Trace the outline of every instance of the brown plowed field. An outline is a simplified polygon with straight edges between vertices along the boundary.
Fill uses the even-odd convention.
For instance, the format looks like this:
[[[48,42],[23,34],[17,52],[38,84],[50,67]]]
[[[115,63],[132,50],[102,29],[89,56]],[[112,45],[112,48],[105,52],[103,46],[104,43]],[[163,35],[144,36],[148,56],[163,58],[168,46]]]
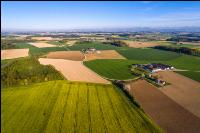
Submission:
[[[46,58],[57,59],[64,59],[78,61],[82,61],[84,58],[83,52],[82,54],[80,51],[58,51],[56,52],[51,52],[46,55],[48,57]]]
[[[182,106],[186,109],[193,113],[200,118],[200,83],[191,79],[181,75],[172,71],[162,71],[164,72],[159,72],[155,74],[159,75],[160,79],[162,79],[170,83],[172,84],[161,88],[161,91],[176,102]]]
[[[102,50],[100,51],[96,51],[95,53],[91,53],[85,54],[86,58],[85,60],[87,61],[91,60],[100,59],[127,59],[114,50]]]
[[[29,49],[11,49],[7,50],[1,50],[1,60],[6,59],[10,59],[24,57],[28,56]]]
[[[50,43],[40,42],[36,42],[32,43],[28,43],[34,46],[39,48],[50,47],[56,47],[56,45],[48,44]]]
[[[130,90],[129,91],[135,98],[139,103],[147,114],[159,125],[167,132],[170,133],[196,133],[200,132],[200,119],[196,116],[191,113],[175,102],[155,87],[144,80],[138,80],[138,81],[130,83],[129,86]]]
[[[125,42],[130,46],[128,47],[140,48],[147,47],[151,47],[161,45],[159,43],[153,42],[146,42],[132,41],[123,41]]]
[[[88,82],[99,83],[110,84],[110,82],[104,79],[100,76],[98,75],[94,72],[85,66],[84,66],[82,61],[74,61],[62,59],[54,59],[40,58],[39,61],[41,64],[46,65],[51,65],[55,67],[55,69],[56,69],[62,73],[68,80],[73,81],[81,81]]]

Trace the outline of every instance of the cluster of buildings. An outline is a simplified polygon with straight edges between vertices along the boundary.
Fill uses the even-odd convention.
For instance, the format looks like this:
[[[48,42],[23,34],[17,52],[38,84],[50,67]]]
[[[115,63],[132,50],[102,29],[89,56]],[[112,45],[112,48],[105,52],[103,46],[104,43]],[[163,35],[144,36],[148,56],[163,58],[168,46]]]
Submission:
[[[160,79],[155,77],[156,76],[154,76],[151,74],[159,71],[172,70],[174,69],[174,67],[169,65],[158,63],[152,63],[150,64],[132,64],[132,66],[136,67],[141,68],[146,71],[150,72],[149,74],[145,75],[145,77],[157,84],[161,86],[163,86],[167,83],[166,82]]]
[[[92,53],[96,52],[96,49],[92,47],[86,49],[82,49],[82,52],[88,54],[88,53]]]
[[[149,64],[133,64],[133,65],[144,69],[145,70],[150,71],[152,73],[159,71],[166,70],[173,70],[174,68],[174,67],[169,65],[158,63],[153,63]]]

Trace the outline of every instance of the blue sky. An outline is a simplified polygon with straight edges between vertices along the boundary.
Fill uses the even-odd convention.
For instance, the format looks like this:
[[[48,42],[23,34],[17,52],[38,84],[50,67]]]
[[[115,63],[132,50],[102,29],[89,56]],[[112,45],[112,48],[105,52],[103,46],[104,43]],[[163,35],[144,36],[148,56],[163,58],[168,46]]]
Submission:
[[[17,29],[40,30],[70,29],[83,28],[110,28],[143,27],[168,27],[191,26],[200,26],[200,2],[160,2],[140,1],[136,2],[132,1],[126,2],[113,1],[107,2],[63,2],[65,1],[55,2],[16,2],[9,1],[7,2],[1,2],[1,17],[2,29]]]

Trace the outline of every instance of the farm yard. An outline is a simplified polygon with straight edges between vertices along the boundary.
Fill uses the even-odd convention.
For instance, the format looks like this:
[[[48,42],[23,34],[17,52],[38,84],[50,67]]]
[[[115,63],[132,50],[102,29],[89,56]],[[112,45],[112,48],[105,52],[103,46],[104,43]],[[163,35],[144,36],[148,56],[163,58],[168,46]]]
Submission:
[[[81,81],[97,83],[102,83],[109,84],[110,82],[104,79],[83,65],[82,61],[76,61],[60,59],[54,59],[40,58],[39,61],[41,64],[46,65],[51,65],[53,66],[65,76],[65,78],[71,81]]]
[[[28,133],[43,132],[51,133],[60,132],[106,132],[110,133],[117,132],[156,132],[158,133],[163,131],[154,123],[136,106],[131,102],[128,99],[123,93],[122,91],[110,85],[83,83],[74,82],[62,81],[55,80],[44,83],[39,83],[27,86],[22,86],[18,87],[8,88],[1,90],[2,96],[1,107],[2,105],[1,114],[1,120],[2,133],[15,132],[30,132]]]
[[[196,106],[200,104],[200,98],[199,100],[200,94],[200,83],[191,79],[176,73],[168,71],[169,72],[160,72],[154,73],[159,76],[159,79],[162,79],[170,83],[170,85],[162,87],[160,90],[166,95],[182,106],[189,111],[200,118],[200,106]]]
[[[138,80],[138,81],[126,84],[126,88],[130,93],[130,94],[134,96],[135,100],[140,103],[141,106],[144,110],[157,124],[167,132],[172,133],[178,133],[199,132],[200,130],[199,126],[200,124],[200,119],[196,116],[190,112],[185,109],[167,96],[154,86],[148,83],[147,81],[143,80]]]
[[[24,57],[28,56],[29,49],[10,49],[8,50],[1,50],[1,60],[7,59],[11,59],[16,58]]]
[[[49,52],[46,56],[47,58],[56,59],[64,59],[78,61],[83,61],[84,57],[83,53],[82,53],[79,51],[60,51],[56,52]]]
[[[124,57],[119,54],[119,53],[114,50],[99,50],[101,51],[97,51],[93,53],[86,53],[85,56],[86,57],[85,61],[93,60],[98,59],[126,59]]]

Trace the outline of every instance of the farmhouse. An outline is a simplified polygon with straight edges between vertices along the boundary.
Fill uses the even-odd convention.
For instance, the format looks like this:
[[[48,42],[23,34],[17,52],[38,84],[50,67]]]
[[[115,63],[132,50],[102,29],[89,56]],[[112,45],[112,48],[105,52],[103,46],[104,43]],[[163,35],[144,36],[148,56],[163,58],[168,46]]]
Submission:
[[[133,66],[136,66],[144,69],[151,72],[152,73],[159,71],[166,70],[171,70],[175,68],[169,65],[158,63],[152,63],[150,64],[133,64]]]
[[[96,49],[92,47],[86,49],[82,49],[82,52],[85,53],[92,53],[96,52]]]

